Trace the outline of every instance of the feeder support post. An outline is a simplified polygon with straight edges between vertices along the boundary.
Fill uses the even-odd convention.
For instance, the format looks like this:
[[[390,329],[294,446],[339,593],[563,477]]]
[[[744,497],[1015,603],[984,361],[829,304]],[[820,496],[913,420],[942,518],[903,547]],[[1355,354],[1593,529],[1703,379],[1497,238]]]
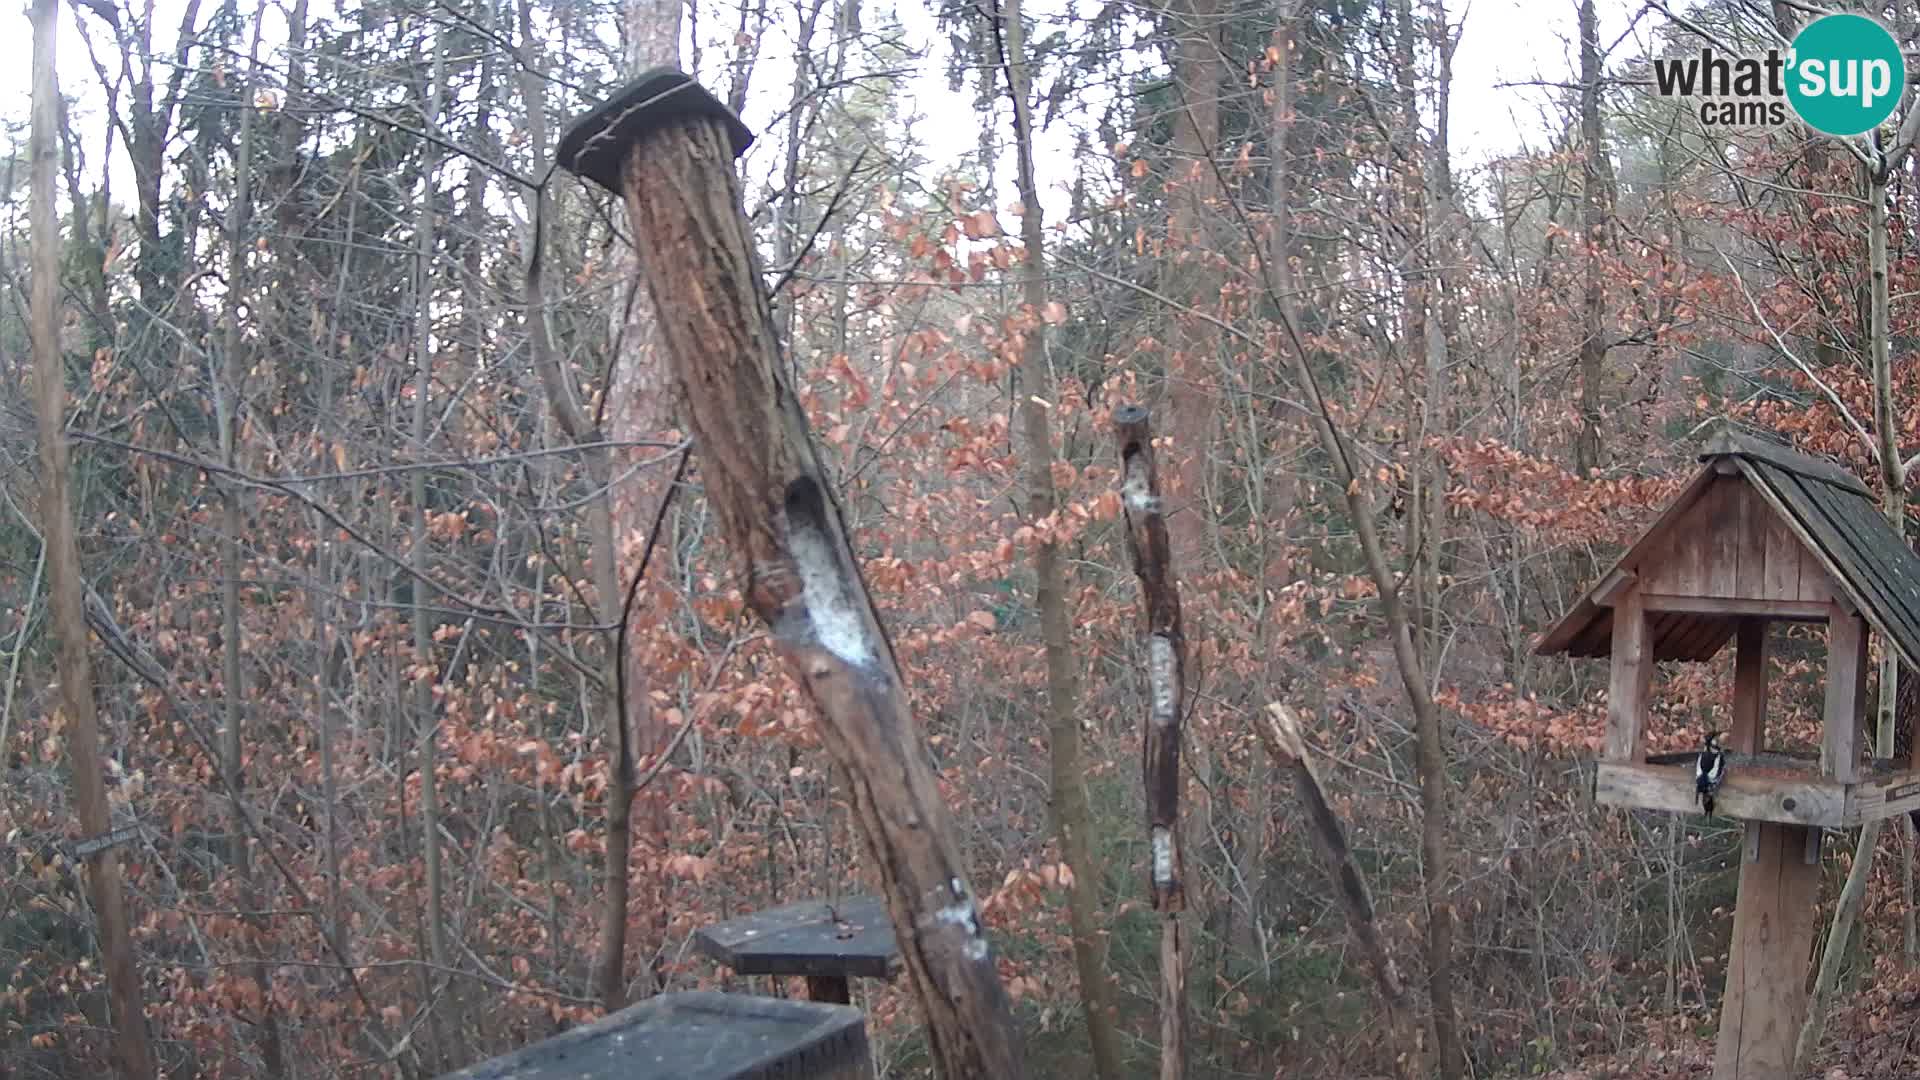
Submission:
[[[696,442],[700,479],[732,556],[747,604],[759,615],[796,682],[816,707],[826,747],[848,774],[857,819],[881,882],[905,966],[924,1013],[932,1054],[948,1080],[1020,1080],[1025,1073],[1018,1035],[955,836],[953,822],[908,705],[897,661],[858,567],[838,504],[815,452],[800,401],[787,382],[759,259],[750,234],[733,160],[752,140],[744,124],[706,90],[677,70],[647,72],[568,128],[555,156],[561,167],[622,195],[681,408]]]

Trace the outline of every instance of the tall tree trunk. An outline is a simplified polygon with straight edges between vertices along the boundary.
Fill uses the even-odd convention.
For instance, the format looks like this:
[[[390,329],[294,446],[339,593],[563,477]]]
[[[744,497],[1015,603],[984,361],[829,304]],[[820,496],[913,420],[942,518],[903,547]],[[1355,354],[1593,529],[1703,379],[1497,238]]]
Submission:
[[[1610,186],[1610,167],[1605,147],[1600,102],[1603,73],[1594,0],[1580,0],[1578,16],[1581,65],[1581,124],[1583,151],[1582,224],[1585,259],[1585,277],[1582,310],[1582,335],[1579,359],[1580,389],[1579,399],[1580,427],[1574,450],[1575,470],[1583,477],[1601,464],[1602,445],[1600,431],[1601,410],[1600,391],[1608,351],[1604,339],[1605,308],[1601,256],[1606,247],[1606,193]]]
[[[1437,504],[1441,491],[1426,444],[1442,414],[1446,360],[1440,322],[1435,313],[1436,252],[1429,194],[1428,155],[1420,130],[1421,118],[1416,56],[1419,37],[1411,0],[1395,0],[1396,75],[1401,107],[1394,139],[1395,164],[1399,177],[1397,228],[1408,237],[1403,270],[1403,324],[1400,348],[1423,357],[1422,377],[1406,385],[1409,424],[1407,534],[1410,569],[1408,588],[1410,613],[1423,659],[1431,658],[1431,627],[1437,620],[1435,596]]]
[[[222,756],[233,820],[227,859],[238,880],[241,909],[251,913],[262,906],[252,863],[243,798],[245,788],[244,739],[246,688],[242,661],[241,544],[244,517],[241,486],[232,478],[241,465],[239,449],[247,369],[246,342],[240,326],[241,308],[249,299],[249,238],[256,111],[249,96],[263,20],[256,13],[247,72],[238,85],[239,114],[234,187],[227,219],[228,264],[222,345],[223,370],[216,376],[220,458],[229,473],[222,481],[223,533],[221,537],[224,722]],[[257,1025],[266,1075],[277,1077],[284,1073],[281,1043],[272,1005],[271,975],[264,959],[248,968],[259,995]],[[264,939],[265,920],[250,916],[247,923]]]
[[[407,680],[411,688],[415,751],[420,777],[420,819],[426,868],[428,949],[434,980],[444,981],[454,1043],[446,1041],[432,997],[427,1000],[433,1055],[443,1056],[463,1037],[460,1000],[462,988],[451,974],[437,776],[438,758],[438,711],[432,686],[440,674],[435,664],[434,618],[427,609],[428,597],[419,581],[428,574],[429,520],[425,469],[411,470],[409,501],[411,505],[409,563],[413,572],[411,614],[413,661]],[[432,304],[436,245],[435,174],[442,158],[436,142],[424,141],[421,196],[416,219],[416,305],[414,336],[415,375],[410,443],[415,462],[428,461],[429,408],[434,360]],[[429,135],[436,135],[446,93],[445,31],[434,34],[431,85],[422,126]]]
[[[1426,146],[1423,195],[1427,226],[1426,325],[1424,334],[1427,431],[1456,431],[1453,403],[1453,360],[1460,327],[1460,282],[1456,268],[1464,264],[1463,249],[1470,234],[1459,212],[1450,152],[1452,60],[1457,43],[1449,24],[1445,0],[1430,0],[1429,43],[1435,54],[1435,130]],[[1440,600],[1442,587],[1453,571],[1453,552],[1446,530],[1445,495],[1451,485],[1445,462],[1436,454],[1423,454],[1426,471],[1421,502],[1426,540],[1419,553],[1422,603],[1426,618],[1415,623],[1425,634],[1424,658],[1435,658],[1442,635]]]
[[[1293,282],[1288,260],[1292,183],[1285,154],[1275,154],[1270,169],[1270,210],[1273,226],[1264,260],[1268,300],[1279,313],[1284,347],[1296,380],[1307,397],[1309,419],[1345,499],[1347,515],[1357,535],[1368,574],[1375,586],[1402,688],[1415,716],[1422,825],[1422,885],[1428,918],[1425,954],[1438,1074],[1443,1080],[1455,1080],[1464,1074],[1465,1063],[1453,998],[1453,919],[1450,895],[1452,853],[1448,834],[1447,759],[1438,704],[1433,699],[1416,639],[1417,629],[1400,596],[1398,582],[1381,539],[1365,474],[1357,466],[1314,371],[1315,359],[1299,331],[1292,300]],[[1278,134],[1286,121],[1287,93],[1275,92],[1273,127]],[[1282,14],[1284,28],[1298,9],[1297,4]],[[1283,66],[1276,77],[1285,79],[1290,71]]]
[[[1035,549],[1036,599],[1041,618],[1047,673],[1053,815],[1063,854],[1072,875],[1068,903],[1073,948],[1093,1057],[1093,1073],[1102,1080],[1120,1080],[1122,1065],[1113,998],[1099,926],[1099,891],[1105,878],[1091,848],[1092,827],[1080,733],[1071,622],[1059,546],[1043,531]],[[1030,523],[1041,530],[1058,507],[1053,475],[1056,453],[1048,415],[1055,391],[1046,334],[1047,289],[1042,209],[1034,173],[1032,117],[1029,100],[1031,72],[1026,53],[1021,0],[1007,0],[1000,10],[1005,66],[1013,118],[1024,249],[1022,341],[1014,395],[1019,401],[1026,444],[1027,509]],[[1182,1073],[1162,1071],[1171,1080]]]
[[[1206,312],[1218,305],[1220,273],[1211,263],[1215,251],[1208,239],[1207,215],[1221,203],[1221,189],[1211,158],[1220,143],[1220,96],[1223,80],[1223,61],[1219,38],[1221,19],[1217,0],[1173,0],[1169,13],[1176,22],[1174,76],[1178,91],[1173,120],[1177,191],[1172,194],[1166,273],[1174,279],[1168,294]],[[1217,350],[1215,329],[1205,321],[1183,315],[1176,319],[1166,366],[1170,415],[1167,430],[1179,448],[1174,461],[1178,504],[1168,521],[1176,563],[1191,574],[1200,572],[1205,548],[1207,447],[1214,406],[1210,389]]]
[[[1892,378],[1889,316],[1888,193],[1889,179],[1911,149],[1916,118],[1920,118],[1920,102],[1901,126],[1902,137],[1880,168],[1868,167],[1869,355],[1873,392],[1875,451],[1881,470],[1883,512],[1892,530],[1905,542],[1907,465],[1899,456],[1897,415]],[[1807,1068],[1824,1032],[1827,1011],[1837,984],[1842,958],[1863,904],[1882,824],[1878,819],[1862,825],[1847,880],[1837,904],[1796,1050],[1796,1068]],[[1899,673],[1898,652],[1883,646],[1874,755],[1882,758],[1893,756]]]
[[[42,473],[38,511],[48,567],[48,582],[62,710],[68,729],[66,741],[74,802],[83,833],[93,838],[111,830],[83,604],[83,586],[70,489],[70,455],[65,426],[66,389],[58,304],[61,245],[55,213],[59,102],[55,71],[58,7],[56,0],[35,0],[31,12],[33,27],[30,225],[32,272],[29,305],[35,377],[34,397]],[[135,962],[117,853],[110,845],[86,857],[89,896],[95,915],[113,1013],[116,1064],[125,1080],[153,1080],[156,1065],[147,1033],[140,978]]]
[[[1220,35],[1223,21],[1219,0],[1165,0],[1174,41],[1173,165],[1167,194],[1170,202],[1165,253],[1161,264],[1162,292],[1196,312],[1212,313],[1220,306],[1222,275],[1215,263],[1219,251],[1209,237],[1208,219],[1224,202],[1213,158],[1220,144],[1220,101],[1225,75]],[[1207,550],[1209,453],[1217,402],[1212,391],[1219,350],[1216,329],[1210,322],[1184,311],[1176,314],[1166,340],[1164,422],[1156,427],[1171,444],[1168,525],[1172,559],[1191,583],[1203,583],[1213,566]],[[1216,889],[1213,868],[1230,875],[1231,867],[1218,867],[1223,822],[1215,817],[1229,813],[1226,770],[1214,769],[1202,719],[1182,743],[1196,780],[1196,795],[1187,808],[1196,858],[1186,887],[1188,910],[1197,914],[1206,936],[1226,943],[1232,936],[1234,893]],[[1186,612],[1189,675],[1205,665],[1209,627],[1202,607]],[[1223,969],[1232,962],[1231,944],[1217,953]],[[1221,986],[1211,978],[1200,985]]]
[[[1380,536],[1366,473],[1354,463],[1352,452],[1321,389],[1306,342],[1298,329],[1285,261],[1270,256],[1265,261],[1268,300],[1280,314],[1285,351],[1297,383],[1307,397],[1308,414],[1339,489],[1344,492],[1347,514],[1360,546],[1367,572],[1376,589],[1402,688],[1415,716],[1422,825],[1422,884],[1428,916],[1426,954],[1438,1073],[1442,1080],[1455,1080],[1464,1074],[1465,1063],[1453,998],[1451,875],[1452,852],[1448,835],[1447,759],[1438,704],[1433,699],[1414,637],[1415,630],[1399,591],[1399,581]],[[1276,222],[1286,221],[1289,210],[1286,176],[1274,177],[1272,214]],[[1285,157],[1275,157],[1276,171]]]
[[[788,273],[798,251],[796,241],[806,213],[805,201],[802,194],[802,148],[819,102],[810,111],[808,104],[812,91],[812,42],[826,0],[805,0],[796,5],[799,21],[796,37],[796,58],[786,114],[785,159],[781,191],[773,209],[773,237],[776,273]],[[773,298],[774,311],[781,328],[783,345],[791,358],[797,306],[792,293]]]
[[[668,925],[668,881],[659,869],[669,845],[664,784],[635,795],[631,779],[666,749],[667,736],[650,703],[651,678],[646,634],[628,633],[629,653],[614,660],[624,666],[625,701],[611,703],[604,713],[609,755],[614,762],[607,795],[608,835],[601,941],[595,963],[595,993],[610,1010],[624,998],[632,851],[636,813],[641,846],[651,861],[640,908],[649,914],[643,953],[655,959],[665,944]],[[638,270],[643,251],[629,250],[617,289],[616,341],[606,398],[609,432],[616,443],[660,440],[672,427],[676,402],[655,337],[655,315]],[[624,597],[618,588],[620,559],[626,546],[649,530],[672,486],[665,470],[641,470],[613,491],[604,511],[597,500],[589,511],[595,547],[596,589],[615,582],[599,602],[608,621],[620,618]],[[680,63],[682,0],[625,0],[628,74]],[[629,452],[589,455],[597,490],[603,490]],[[661,974],[650,958],[649,975],[653,990],[664,988]]]

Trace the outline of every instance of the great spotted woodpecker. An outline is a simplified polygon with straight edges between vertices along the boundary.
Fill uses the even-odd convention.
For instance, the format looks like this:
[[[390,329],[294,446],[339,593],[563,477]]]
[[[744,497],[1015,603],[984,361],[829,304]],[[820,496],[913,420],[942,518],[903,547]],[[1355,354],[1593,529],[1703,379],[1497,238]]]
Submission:
[[[1726,755],[1719,738],[1720,733],[1716,731],[1707,733],[1704,749],[1696,757],[1695,774],[1696,797],[1708,817],[1713,814],[1715,792],[1719,789],[1724,778],[1726,769]]]

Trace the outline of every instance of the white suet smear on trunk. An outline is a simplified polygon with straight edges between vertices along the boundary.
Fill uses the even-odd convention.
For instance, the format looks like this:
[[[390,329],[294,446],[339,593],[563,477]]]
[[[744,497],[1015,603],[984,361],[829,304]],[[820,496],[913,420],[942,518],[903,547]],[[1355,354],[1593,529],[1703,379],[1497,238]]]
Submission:
[[[842,661],[856,667],[865,667],[875,660],[877,652],[850,592],[842,578],[840,563],[823,529],[809,514],[796,513],[789,507],[789,548],[802,583],[802,599],[816,643]]]
[[[1176,656],[1173,643],[1166,635],[1156,633],[1149,637],[1148,671],[1151,694],[1152,722],[1158,725],[1171,726],[1176,722],[1178,705],[1176,686]]]
[[[958,902],[945,906],[934,913],[933,920],[937,923],[959,928],[967,939],[962,951],[966,958],[973,961],[984,960],[987,955],[987,943],[981,931],[974,907],[970,899],[964,898]]]
[[[1160,512],[1160,499],[1152,494],[1147,479],[1147,472],[1144,459],[1139,453],[1127,457],[1122,492],[1126,507],[1132,512],[1140,514],[1154,514]]]
[[[1168,888],[1174,884],[1174,851],[1171,831],[1165,826],[1154,826],[1151,831],[1150,840],[1153,880],[1157,887]]]

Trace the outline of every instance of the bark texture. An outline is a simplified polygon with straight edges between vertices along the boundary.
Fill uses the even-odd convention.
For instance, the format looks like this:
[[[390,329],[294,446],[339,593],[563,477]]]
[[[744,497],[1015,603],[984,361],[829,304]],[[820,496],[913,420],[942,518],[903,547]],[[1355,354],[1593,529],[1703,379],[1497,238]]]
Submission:
[[[1600,85],[1604,74],[1599,46],[1595,0],[1580,0],[1578,16],[1581,65],[1581,124],[1583,151],[1582,225],[1585,260],[1585,276],[1582,305],[1582,334],[1579,360],[1580,382],[1579,408],[1581,421],[1574,454],[1576,470],[1582,476],[1601,465],[1601,411],[1600,390],[1608,349],[1603,338],[1605,307],[1601,257],[1606,247],[1607,194],[1612,179],[1600,109]]]
[[[35,0],[31,12],[33,30],[30,225],[32,272],[29,302],[34,372],[34,401],[42,473],[38,512],[47,562],[49,600],[73,797],[83,834],[96,837],[111,830],[84,612],[83,586],[70,492],[70,454],[65,427],[65,371],[59,339],[58,295],[61,247],[54,207],[59,102],[55,71],[58,7],[54,0]],[[113,1015],[116,1067],[126,1080],[152,1080],[155,1062],[147,1032],[139,972],[136,968],[117,852],[109,846],[86,858],[86,879],[97,927]]]
[[[1150,415],[1142,408],[1124,405],[1113,414],[1122,470],[1122,502],[1131,560],[1141,586],[1148,664],[1149,709],[1143,737],[1142,775],[1146,798],[1150,861],[1149,894],[1161,922],[1161,1080],[1174,1080],[1185,1075],[1188,1025],[1186,978],[1187,961],[1182,914],[1186,907],[1184,860],[1179,814],[1183,774],[1180,769],[1182,707],[1184,696],[1185,643],[1179,595],[1154,454]]]
[[[642,140],[628,151],[622,181],[633,233],[651,256],[642,267],[675,385],[700,450],[700,470],[713,510],[736,561],[748,603],[770,629],[777,649],[822,718],[822,739],[850,777],[854,806],[882,884],[910,982],[923,1008],[933,1056],[947,1078],[1020,1078],[1025,1068],[1009,998],[1000,983],[948,811],[927,761],[922,734],[908,710],[898,664],[857,566],[843,519],[815,451],[795,392],[782,376],[776,331],[745,217],[728,134],[713,118],[684,116]]]
[[[666,874],[657,871],[669,846],[665,784],[635,791],[634,778],[664,752],[669,738],[651,704],[650,662],[645,635],[629,632],[627,654],[613,659],[624,666],[624,695],[604,708],[603,725],[611,762],[607,800],[607,859],[604,867],[602,933],[594,968],[596,993],[609,1011],[625,1001],[630,910],[645,911],[648,919],[638,947],[648,959],[649,991],[664,988],[655,961],[666,940],[670,902]],[[668,374],[657,343],[652,302],[637,276],[643,252],[632,249],[623,285],[617,289],[616,341],[606,398],[607,430],[616,443],[662,440],[673,426],[675,404]],[[620,619],[623,603],[619,567],[638,564],[638,547],[672,491],[667,471],[641,468],[615,488],[609,482],[634,456],[626,451],[595,451],[588,459],[595,489],[610,492],[588,510],[597,590],[604,623]],[[625,0],[627,74],[681,64],[682,0]],[[598,441],[599,421],[583,416],[565,429],[577,441]],[[641,903],[634,905],[631,861],[636,834],[644,860]],[[556,375],[565,378],[555,357],[550,363]],[[614,686],[614,673],[610,665],[605,678]]]

